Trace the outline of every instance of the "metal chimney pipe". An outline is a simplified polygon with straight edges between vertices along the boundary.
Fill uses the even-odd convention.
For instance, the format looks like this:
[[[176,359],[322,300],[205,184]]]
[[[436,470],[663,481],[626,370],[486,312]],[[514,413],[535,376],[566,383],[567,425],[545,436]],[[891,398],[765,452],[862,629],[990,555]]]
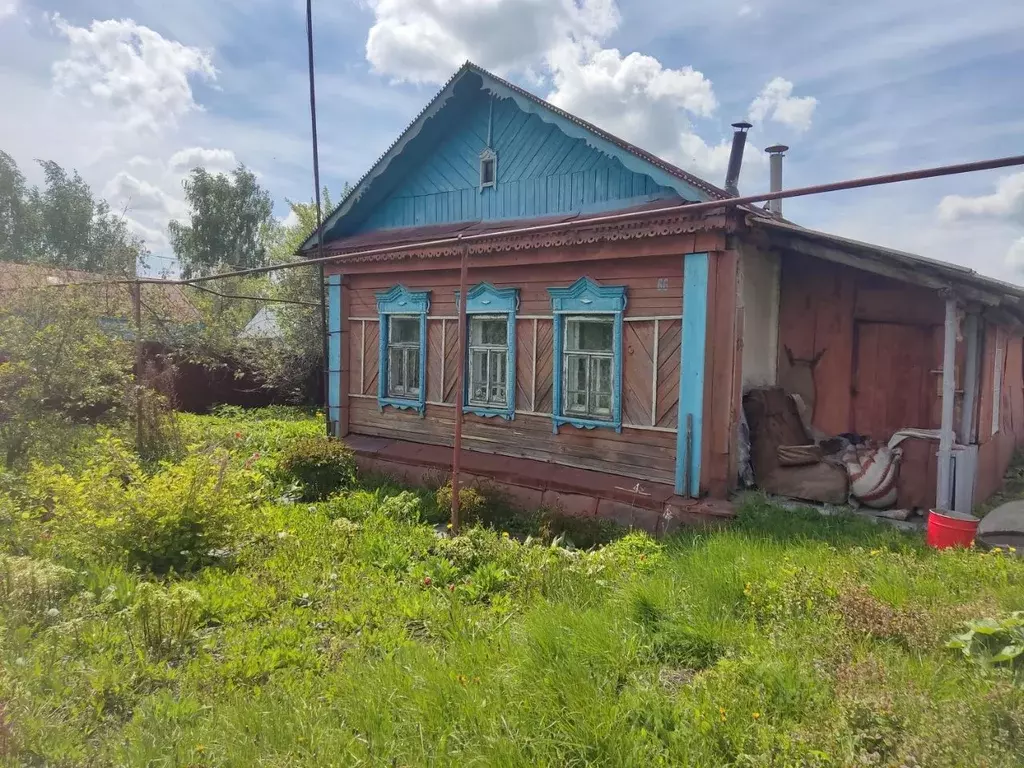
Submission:
[[[765,152],[769,154],[770,160],[770,192],[781,192],[783,188],[783,160],[785,152],[789,150],[788,146],[779,144],[771,146],[765,149]],[[767,209],[770,213],[782,216],[782,199],[768,200]]]
[[[739,196],[738,183],[742,164],[747,132],[752,126],[749,122],[738,122],[731,125],[735,129],[729,161],[725,183],[725,190],[731,195],[735,197]]]

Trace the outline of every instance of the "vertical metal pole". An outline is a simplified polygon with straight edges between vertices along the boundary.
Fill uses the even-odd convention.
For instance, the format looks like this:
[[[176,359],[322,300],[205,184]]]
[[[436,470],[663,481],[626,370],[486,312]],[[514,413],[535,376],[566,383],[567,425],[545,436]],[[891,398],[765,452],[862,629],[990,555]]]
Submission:
[[[980,336],[980,317],[976,314],[968,314],[964,326],[964,334],[966,349],[966,363],[963,388],[964,394],[962,404],[961,425],[959,438],[962,444],[972,444],[976,442],[974,435],[975,431],[975,410],[978,400]]]
[[[131,286],[135,333],[135,411],[136,433],[136,450],[141,452],[143,445],[143,405],[142,401],[143,395],[143,374],[144,362],[143,339],[141,316],[141,281],[135,280]]]
[[[945,320],[942,377],[941,425],[938,456],[936,501],[938,510],[950,510],[952,506],[952,447],[954,439],[955,359],[957,328],[957,303],[954,297],[947,297],[945,304]]]
[[[313,166],[317,233],[317,258],[323,260],[322,212],[318,149],[318,139],[316,109],[314,53],[312,12],[312,0],[307,0],[306,7],[308,61]],[[325,273],[322,260],[318,272],[320,287],[320,299],[322,344],[325,429],[328,436],[331,436],[329,378],[329,360]]]
[[[455,426],[452,471],[452,495],[451,528],[453,535],[458,535],[460,522],[459,478],[461,459],[463,414],[465,392],[467,321],[468,248],[465,243],[461,243],[460,283],[457,357],[458,365]]]

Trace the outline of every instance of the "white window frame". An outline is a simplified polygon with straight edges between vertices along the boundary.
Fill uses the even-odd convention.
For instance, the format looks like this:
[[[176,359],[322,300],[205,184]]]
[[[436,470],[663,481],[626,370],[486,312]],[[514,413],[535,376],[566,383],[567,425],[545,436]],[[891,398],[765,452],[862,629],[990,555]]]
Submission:
[[[582,315],[567,314],[563,320],[563,349],[562,372],[563,392],[562,413],[568,417],[610,422],[614,421],[614,389],[616,360],[614,338],[615,314],[610,313]],[[607,351],[585,350],[570,350],[570,335],[573,324],[597,324],[606,325],[611,333],[611,340]],[[571,387],[570,365],[573,359],[586,359],[586,370],[587,386],[583,391]],[[606,361],[608,368],[608,386],[605,392],[593,386],[594,377],[600,378],[599,370],[602,363]],[[572,396],[580,393],[584,394],[586,403],[585,410],[579,410],[572,406]],[[608,405],[606,409],[596,408],[591,401],[601,396],[607,397]]]
[[[388,337],[387,352],[388,356],[387,371],[387,393],[389,398],[411,400],[419,399],[423,383],[420,368],[421,347],[423,343],[421,332],[420,314],[393,314],[388,316]],[[395,321],[408,321],[414,325],[420,338],[417,342],[394,341],[393,337]],[[402,369],[406,379],[399,386],[395,381],[395,369],[392,351],[400,351],[403,359]],[[416,372],[418,385],[414,387],[409,385],[409,373],[412,369]]]
[[[468,316],[469,354],[469,367],[467,401],[470,406],[484,408],[506,410],[508,402],[508,365],[509,353],[508,315],[496,315],[474,314]],[[505,344],[473,343],[473,325],[480,322],[494,322],[502,325],[505,335]],[[484,354],[486,372],[483,387],[487,393],[482,399],[475,395],[481,384],[476,379],[476,368],[473,363],[478,352]],[[499,382],[491,382],[491,367],[498,359],[503,369],[503,374]],[[491,391],[497,386],[501,386],[500,397]]]

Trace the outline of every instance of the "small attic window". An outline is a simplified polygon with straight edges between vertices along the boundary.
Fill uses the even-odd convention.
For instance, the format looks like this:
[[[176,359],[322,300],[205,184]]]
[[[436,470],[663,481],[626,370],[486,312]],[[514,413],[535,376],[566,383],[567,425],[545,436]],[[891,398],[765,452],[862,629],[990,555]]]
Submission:
[[[496,168],[497,160],[496,153],[491,149],[487,147],[480,155],[480,186],[481,192],[484,188],[496,186]]]

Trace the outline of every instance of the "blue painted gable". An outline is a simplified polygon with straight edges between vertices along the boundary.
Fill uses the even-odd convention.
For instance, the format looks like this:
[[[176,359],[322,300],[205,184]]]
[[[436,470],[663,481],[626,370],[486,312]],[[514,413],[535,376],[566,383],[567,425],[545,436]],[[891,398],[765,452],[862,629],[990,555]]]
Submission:
[[[655,182],[649,175],[629,170],[618,160],[588,145],[584,139],[568,137],[558,126],[520,108],[512,98],[501,98],[480,89],[462,103],[449,105],[447,114],[437,116],[449,125],[438,142],[420,152],[419,161],[351,232],[472,221],[528,218],[568,213],[618,209],[660,198],[678,198],[676,190]],[[489,144],[496,154],[496,184],[480,189],[480,154]]]
[[[404,227],[529,218],[619,210],[658,199],[698,201],[728,197],[725,192],[467,62],[326,219],[322,229],[325,244],[354,234]],[[496,184],[480,188],[480,154],[489,147],[496,155]],[[318,239],[314,232],[299,250],[308,254]]]

